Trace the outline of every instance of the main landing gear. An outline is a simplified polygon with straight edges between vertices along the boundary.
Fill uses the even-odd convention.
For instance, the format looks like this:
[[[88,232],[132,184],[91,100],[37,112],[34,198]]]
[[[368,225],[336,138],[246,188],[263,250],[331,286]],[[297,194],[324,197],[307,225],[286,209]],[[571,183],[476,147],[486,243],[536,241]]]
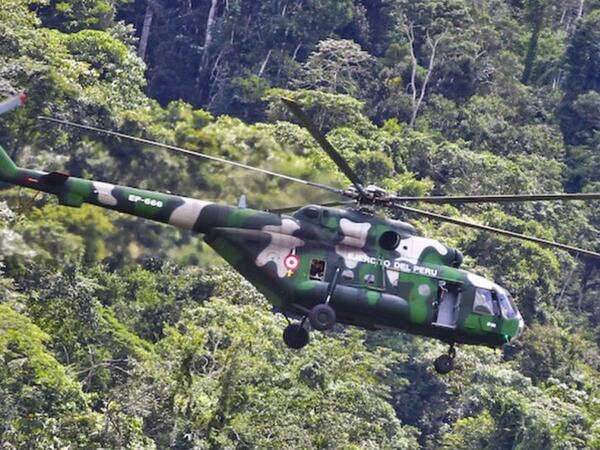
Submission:
[[[288,319],[288,324],[283,333],[283,339],[285,344],[289,347],[295,349],[299,349],[307,345],[310,338],[308,329],[304,327],[307,317],[310,324],[315,330],[324,331],[332,329],[336,322],[336,315],[335,311],[330,305],[330,301],[337,283],[341,268],[337,267],[334,274],[332,282],[330,283],[326,298],[324,303],[320,303],[311,308],[308,314],[298,323],[292,323]]]
[[[454,366],[454,359],[456,355],[456,351],[453,344],[451,344],[447,354],[444,354],[435,359],[434,365],[435,371],[441,374],[446,374],[453,370]]]
[[[313,328],[320,331],[324,331],[332,329],[336,322],[336,315],[334,309],[327,303],[323,304],[319,304],[315,306],[309,311],[308,318],[310,323]]]
[[[293,323],[289,323],[286,327],[283,332],[283,338],[284,342],[289,348],[296,349],[301,349],[309,343],[310,337],[309,332],[304,325],[304,320],[301,322]]]
[[[315,305],[309,312],[308,316],[306,316],[299,322],[289,323],[283,331],[283,339],[285,344],[292,349],[298,349],[302,348],[308,344],[310,339],[309,331],[306,326],[306,321],[307,317],[312,328],[320,331],[324,331],[332,329],[336,322],[336,315],[334,309],[328,303]]]

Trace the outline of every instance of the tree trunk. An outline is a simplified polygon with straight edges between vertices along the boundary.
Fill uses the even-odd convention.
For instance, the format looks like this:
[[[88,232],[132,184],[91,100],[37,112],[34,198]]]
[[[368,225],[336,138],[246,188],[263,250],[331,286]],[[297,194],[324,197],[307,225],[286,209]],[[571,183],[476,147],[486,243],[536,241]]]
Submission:
[[[592,275],[593,267],[590,263],[586,263],[584,267],[584,271],[581,280],[580,288],[578,297],[578,301],[577,308],[579,312],[581,312],[585,295],[588,289],[588,284]]]
[[[567,289],[571,282],[572,277],[577,267],[575,264],[571,269],[567,278],[564,282],[560,293],[558,298],[556,302],[555,308],[559,310],[562,305],[562,302]]]
[[[528,84],[530,80],[532,74],[533,64],[534,64],[537,52],[538,43],[543,21],[542,22],[541,18],[534,23],[534,28],[530,39],[522,76],[522,80],[521,80],[523,84]]]
[[[152,8],[150,4],[148,4],[145,15],[143,25],[142,31],[138,48],[138,55],[141,59],[145,60],[147,51],[149,37],[154,14]]]
[[[270,49],[267,54],[266,57],[261,65],[260,69],[258,73],[258,76],[261,77],[266,69],[268,62],[270,59],[272,53],[272,49]]]
[[[293,53],[292,57],[292,61],[296,61],[296,60],[298,53],[302,46],[302,42],[300,42],[296,47]]]
[[[425,96],[427,87],[436,63],[436,58],[437,48],[440,42],[444,37],[443,33],[432,40],[427,32],[427,42],[431,52],[426,73],[419,92],[416,85],[416,77],[418,66],[418,60],[414,48],[415,39],[414,30],[414,25],[411,23],[405,25],[405,31],[408,39],[412,65],[410,86],[411,92],[411,106],[412,112],[409,126],[413,127],[415,123],[421,106]]]
[[[219,0],[211,0],[211,4],[206,24],[206,29],[205,33],[202,57],[198,69],[196,81],[196,87],[197,97],[200,103],[202,103],[206,101],[209,95],[210,89],[210,77],[208,69],[210,50],[213,38],[213,32]]]
[[[202,73],[206,68],[208,63],[209,49],[211,45],[213,36],[212,34],[216,16],[217,8],[219,0],[211,0],[211,5],[208,16],[205,35],[203,50],[203,54],[200,68],[199,72]]]
[[[532,26],[532,32],[528,47],[527,53],[524,64],[524,68],[521,80],[522,84],[529,84],[531,77],[535,60],[537,53],[539,37],[544,24],[544,19],[547,8],[546,4],[542,1],[534,2],[534,4],[528,15],[528,19]]]
[[[579,5],[578,13],[576,18],[579,19],[583,16],[584,6],[585,0],[580,0]]]

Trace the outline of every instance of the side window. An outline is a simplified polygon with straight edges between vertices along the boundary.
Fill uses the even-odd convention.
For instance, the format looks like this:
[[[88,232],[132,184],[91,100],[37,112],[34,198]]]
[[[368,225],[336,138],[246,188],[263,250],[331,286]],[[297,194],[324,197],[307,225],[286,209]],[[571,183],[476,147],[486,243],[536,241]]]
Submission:
[[[481,314],[492,315],[496,315],[497,311],[496,304],[492,296],[492,292],[490,290],[479,288],[476,289],[474,304],[473,307],[473,311]]]
[[[313,280],[323,280],[326,268],[326,264],[324,260],[314,259],[311,262],[310,270],[309,274],[309,278]]]

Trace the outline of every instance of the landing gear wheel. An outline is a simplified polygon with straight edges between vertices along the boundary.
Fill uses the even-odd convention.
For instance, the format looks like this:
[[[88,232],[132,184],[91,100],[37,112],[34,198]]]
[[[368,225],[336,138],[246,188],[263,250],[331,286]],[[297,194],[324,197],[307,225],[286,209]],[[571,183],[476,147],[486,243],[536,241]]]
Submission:
[[[434,366],[436,371],[441,374],[446,374],[453,370],[454,366],[454,359],[456,356],[456,350],[454,344],[451,344],[448,351],[448,354],[439,356],[434,362]]]
[[[435,360],[434,365],[436,372],[443,374],[447,374],[453,369],[454,365],[453,358],[449,355],[444,354],[440,356]]]
[[[335,325],[336,319],[336,315],[334,310],[329,304],[323,303],[315,306],[310,310],[308,315],[309,321],[313,328],[320,331],[330,330]]]
[[[310,339],[309,333],[303,325],[299,323],[291,323],[284,328],[283,334],[283,338],[284,342],[289,348],[296,349],[300,349],[307,345]]]

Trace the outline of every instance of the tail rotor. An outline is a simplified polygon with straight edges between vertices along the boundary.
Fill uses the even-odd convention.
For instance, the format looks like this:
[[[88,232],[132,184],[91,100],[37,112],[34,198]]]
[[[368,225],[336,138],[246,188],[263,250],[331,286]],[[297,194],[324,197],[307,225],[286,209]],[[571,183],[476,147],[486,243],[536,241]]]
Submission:
[[[20,106],[24,105],[27,101],[27,97],[25,93],[20,93],[8,98],[0,103],[0,115],[4,114]]]

